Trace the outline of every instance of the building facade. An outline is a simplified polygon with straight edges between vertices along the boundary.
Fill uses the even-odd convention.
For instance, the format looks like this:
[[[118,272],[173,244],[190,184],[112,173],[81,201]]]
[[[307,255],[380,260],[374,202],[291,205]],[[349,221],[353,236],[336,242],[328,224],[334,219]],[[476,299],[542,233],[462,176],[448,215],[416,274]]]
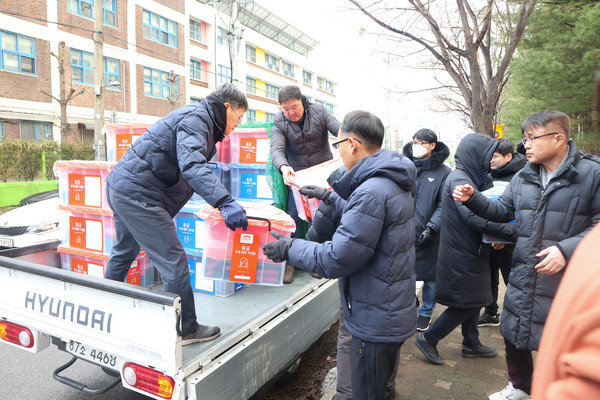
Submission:
[[[232,81],[247,92],[249,107],[245,121],[271,121],[279,110],[277,95],[282,86],[293,84],[299,86],[310,101],[323,104],[329,112],[336,115],[336,81],[311,67],[310,51],[319,43],[256,3],[244,2],[244,9],[231,8],[235,1],[219,2],[219,9],[202,0],[102,0],[103,82],[94,82],[94,48],[99,34],[94,32],[94,0],[3,0],[0,4],[0,139],[60,139],[60,104],[61,92],[78,94],[67,105],[68,141],[90,143],[94,140],[94,107],[96,94],[100,93],[104,102],[103,121],[134,122],[152,122],[181,106],[204,98],[221,83]]]

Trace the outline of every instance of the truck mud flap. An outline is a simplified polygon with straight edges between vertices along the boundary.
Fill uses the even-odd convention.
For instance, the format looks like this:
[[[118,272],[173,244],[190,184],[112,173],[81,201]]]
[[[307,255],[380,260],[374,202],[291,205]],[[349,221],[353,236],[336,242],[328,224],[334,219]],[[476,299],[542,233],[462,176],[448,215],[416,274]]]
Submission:
[[[78,359],[77,357],[72,357],[72,359],[65,364],[56,369],[53,373],[54,379],[61,383],[73,388],[92,395],[102,394],[113,388],[118,385],[122,381],[120,376],[108,384],[104,387],[97,389],[92,389],[87,387],[87,385],[79,382],[70,378],[64,376],[60,376],[59,374],[73,365]]]

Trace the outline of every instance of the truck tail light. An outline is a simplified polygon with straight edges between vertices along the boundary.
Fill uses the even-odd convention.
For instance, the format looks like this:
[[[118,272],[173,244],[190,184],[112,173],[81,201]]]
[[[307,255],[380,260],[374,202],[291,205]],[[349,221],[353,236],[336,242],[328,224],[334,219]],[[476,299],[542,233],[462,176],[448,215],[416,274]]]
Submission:
[[[127,384],[142,391],[167,399],[172,398],[175,383],[174,379],[159,372],[153,369],[132,363],[126,363],[123,368],[123,377]]]
[[[34,343],[34,337],[30,329],[24,326],[19,325],[11,322],[5,321],[0,321],[0,338],[10,343],[27,348],[33,347]]]

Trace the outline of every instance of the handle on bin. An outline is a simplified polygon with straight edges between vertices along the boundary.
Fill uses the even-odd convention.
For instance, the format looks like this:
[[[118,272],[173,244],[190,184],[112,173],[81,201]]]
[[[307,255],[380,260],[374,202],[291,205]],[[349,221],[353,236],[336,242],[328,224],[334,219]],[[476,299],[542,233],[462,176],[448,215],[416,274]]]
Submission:
[[[252,219],[262,221],[264,221],[268,223],[268,231],[271,231],[271,224],[270,220],[266,218],[260,217],[247,216],[248,219]]]

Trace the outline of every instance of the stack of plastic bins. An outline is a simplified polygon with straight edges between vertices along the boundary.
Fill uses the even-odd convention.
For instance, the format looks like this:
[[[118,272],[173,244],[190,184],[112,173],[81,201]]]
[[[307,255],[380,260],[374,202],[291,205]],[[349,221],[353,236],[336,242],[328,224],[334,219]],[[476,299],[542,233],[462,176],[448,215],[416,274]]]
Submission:
[[[267,181],[265,164],[229,164],[231,193],[233,197],[241,199],[255,199],[273,201],[273,195],[270,187]]]
[[[103,132],[106,136],[107,156],[107,160],[113,162],[119,161],[122,157],[132,145],[152,124],[148,123],[113,123],[104,125]]]
[[[241,128],[234,130],[230,136],[231,140],[230,150],[231,152],[231,163],[244,163],[255,164],[259,163],[264,164],[268,161],[268,157],[270,152],[268,135],[265,129],[257,128]]]
[[[296,227],[291,217],[283,211],[265,203],[239,201],[246,210],[249,224],[246,232],[239,228],[234,232],[227,228],[218,210],[208,206],[202,211],[201,216],[205,221],[206,233],[206,240],[203,252],[202,275],[206,278],[263,285],[282,286],[286,262],[276,263],[265,257],[262,251],[262,245],[275,240],[269,230],[274,230],[289,237]]]
[[[73,247],[60,245],[58,248],[61,258],[62,267],[67,270],[87,275],[99,277],[103,277],[109,256],[108,254],[78,249]],[[127,275],[126,282],[130,284],[146,287],[151,286],[153,277],[152,273],[153,266],[145,252],[141,252],[131,266]]]
[[[59,250],[63,264],[63,268],[73,270],[71,260],[73,255],[81,256],[83,254],[88,258],[92,265],[102,265],[103,260],[107,260],[116,237],[113,216],[106,198],[106,178],[116,163],[112,162],[82,161],[57,161],[54,166],[54,173],[59,179],[59,197],[61,201],[58,208],[63,211],[62,225],[64,234],[62,245]],[[147,285],[152,284],[153,270],[151,266],[142,270],[137,266],[133,266],[133,274],[139,273],[139,279],[128,279],[131,283]],[[148,264],[145,253],[138,258],[139,263]],[[84,273],[85,268],[77,267],[74,271]],[[99,269],[92,267],[93,272]]]
[[[191,283],[193,290],[199,292],[214,295],[218,297],[228,297],[244,288],[244,283],[233,282],[203,278],[200,272],[202,267],[202,250],[186,249],[188,263]]]
[[[226,136],[221,142],[216,143],[217,152],[216,157],[216,161],[223,163],[230,163],[231,161],[230,147],[231,141],[230,136]]]
[[[327,189],[331,188],[326,178],[335,170],[343,166],[342,160],[338,158],[314,166],[300,171],[296,171],[292,179],[293,184],[292,189],[297,210],[300,218],[306,221],[311,221],[318,207],[320,200],[314,198],[310,199],[300,193],[298,189],[306,185],[316,185]]]

